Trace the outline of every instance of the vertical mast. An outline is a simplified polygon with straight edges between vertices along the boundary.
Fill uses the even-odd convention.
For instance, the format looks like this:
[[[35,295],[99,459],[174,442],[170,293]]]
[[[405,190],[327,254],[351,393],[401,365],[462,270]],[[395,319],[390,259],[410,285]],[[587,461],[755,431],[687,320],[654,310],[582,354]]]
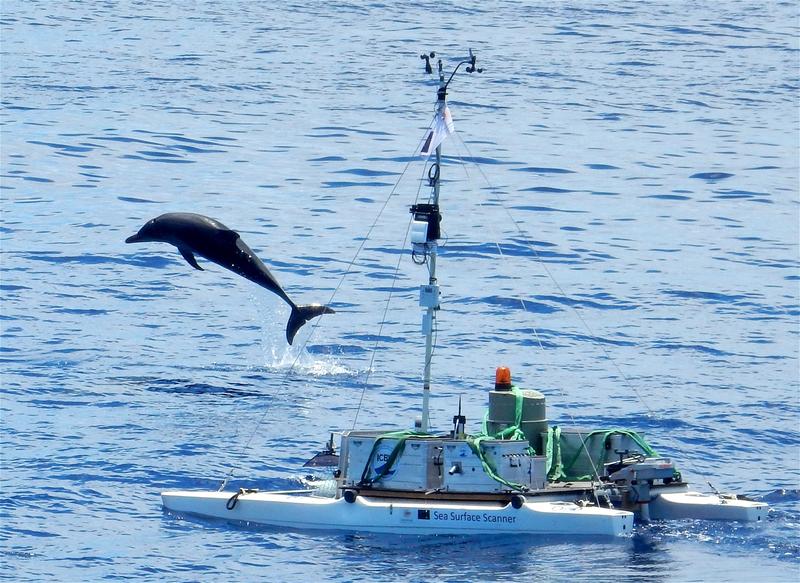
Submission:
[[[429,204],[415,205],[410,211],[414,213],[415,227],[425,230],[424,235],[417,230],[417,236],[412,235],[413,256],[420,252],[424,258],[417,263],[427,263],[429,271],[429,280],[427,285],[422,285],[420,289],[420,306],[427,308],[423,317],[422,330],[426,338],[426,348],[423,378],[423,392],[421,424],[420,428],[422,432],[427,432],[430,426],[429,409],[431,366],[436,319],[436,313],[439,309],[439,289],[436,276],[437,242],[440,235],[440,222],[439,205],[441,161],[441,142],[435,147],[435,162],[429,172],[429,178],[432,189],[432,198]],[[470,49],[470,59],[459,62],[446,82],[442,62],[438,61],[439,84],[437,92],[437,99],[435,119],[444,121],[445,116],[447,87],[460,66],[467,63],[466,72],[483,72],[475,67],[476,58]],[[430,61],[435,55],[431,53],[420,57],[426,61],[426,72],[431,73]]]
[[[433,337],[436,321],[436,311],[440,308],[437,301],[434,306],[429,301],[423,323],[423,328],[426,338],[426,346],[423,379],[423,394],[421,431],[425,432],[429,431],[429,407],[431,367],[433,348]],[[428,293],[433,295],[438,299],[439,293],[436,276],[437,244],[433,240],[428,252],[429,280],[427,289],[421,290],[421,301],[424,294]],[[435,148],[435,164],[431,180],[433,189],[432,202],[434,208],[438,210],[440,187],[441,155],[441,143]],[[444,115],[444,110],[446,106],[446,89],[442,61],[438,60],[439,84],[437,95],[436,115],[437,119]]]

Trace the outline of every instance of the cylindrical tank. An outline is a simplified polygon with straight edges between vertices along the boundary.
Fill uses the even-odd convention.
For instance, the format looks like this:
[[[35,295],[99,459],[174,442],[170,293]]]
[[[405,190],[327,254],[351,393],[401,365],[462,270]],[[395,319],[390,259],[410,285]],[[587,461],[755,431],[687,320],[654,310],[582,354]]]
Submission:
[[[532,390],[522,390],[522,411],[520,428],[538,456],[544,453],[541,434],[547,432],[546,404],[544,395],[538,391]],[[489,434],[495,434],[513,425],[516,419],[516,396],[513,391],[505,390],[492,390],[489,394],[489,410],[487,420],[487,430]]]

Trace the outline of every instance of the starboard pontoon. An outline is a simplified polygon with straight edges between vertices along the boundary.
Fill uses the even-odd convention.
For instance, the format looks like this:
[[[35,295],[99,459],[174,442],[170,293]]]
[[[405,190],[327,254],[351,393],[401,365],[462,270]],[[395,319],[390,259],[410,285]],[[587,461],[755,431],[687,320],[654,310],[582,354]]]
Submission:
[[[546,415],[545,395],[513,385],[509,369],[497,368],[495,387],[489,392],[487,413],[480,434],[467,435],[461,411],[453,418],[453,429],[445,434],[430,433],[429,404],[434,333],[440,302],[436,266],[441,214],[439,202],[442,161],[441,144],[454,131],[446,99],[450,82],[463,64],[469,73],[479,72],[472,50],[469,57],[457,65],[447,79],[439,59],[436,114],[419,152],[424,156],[435,155],[429,170],[431,192],[429,202],[412,206],[410,233],[413,260],[428,269],[428,282],[420,287],[419,302],[424,311],[422,328],[426,341],[423,375],[421,417],[411,429],[394,431],[349,430],[341,433],[338,452],[333,440],[306,465],[334,467],[333,476],[304,490],[268,492],[242,488],[237,491],[225,491],[226,479],[219,491],[163,491],[163,506],[171,512],[298,529],[350,530],[400,534],[547,534],[624,536],[632,533],[634,522],[691,518],[709,520],[764,521],[768,505],[733,495],[693,493],[670,458],[660,457],[638,433],[622,429],[587,430],[550,425]],[[421,56],[430,74],[432,53]]]

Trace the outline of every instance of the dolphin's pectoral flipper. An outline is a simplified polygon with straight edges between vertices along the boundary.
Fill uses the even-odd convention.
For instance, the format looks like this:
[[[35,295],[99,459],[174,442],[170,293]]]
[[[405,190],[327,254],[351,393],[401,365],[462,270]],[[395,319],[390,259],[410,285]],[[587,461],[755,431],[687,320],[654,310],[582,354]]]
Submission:
[[[178,248],[181,254],[186,261],[193,267],[198,270],[204,270],[198,264],[191,249],[185,246],[179,246]]]
[[[309,320],[320,315],[325,314],[335,313],[333,309],[318,304],[294,306],[293,307],[286,329],[286,337],[289,344],[291,345],[298,330]]]

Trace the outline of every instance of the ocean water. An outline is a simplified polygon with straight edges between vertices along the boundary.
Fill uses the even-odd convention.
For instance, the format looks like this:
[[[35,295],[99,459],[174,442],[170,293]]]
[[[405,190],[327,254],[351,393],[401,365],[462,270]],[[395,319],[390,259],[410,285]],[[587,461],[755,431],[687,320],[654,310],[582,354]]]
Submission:
[[[2,90],[0,208],[0,357],[0,578],[22,581],[168,580],[387,581],[788,581],[800,576],[800,464],[798,188],[798,9],[794,2],[373,2],[46,2],[7,0],[1,4]],[[359,427],[404,428],[419,414],[423,345],[416,291],[427,271],[413,264],[404,244],[409,205],[427,194],[424,163],[413,155],[434,111],[435,79],[424,74],[419,54],[435,50],[449,71],[472,47],[484,72],[456,75],[448,95],[457,133],[444,144],[443,231],[439,270],[443,298],[433,368],[432,423],[445,431],[462,396],[470,430],[477,429],[497,365],[511,366],[516,384],[545,392],[552,422],[583,427],[628,427],[641,432],[702,491],[712,485],[769,502],[769,520],[760,527],[688,521],[640,525],[630,540],[530,537],[407,537],[297,532],[176,516],[163,512],[158,493],[164,489],[213,488],[232,470],[231,487],[298,487],[307,473],[302,467],[333,431]],[[276,296],[202,259],[205,271],[192,270],[171,245],[124,243],[146,220],[171,210],[207,214],[241,233],[297,302],[329,302],[338,312],[306,325],[292,348],[283,339],[288,307]]]

